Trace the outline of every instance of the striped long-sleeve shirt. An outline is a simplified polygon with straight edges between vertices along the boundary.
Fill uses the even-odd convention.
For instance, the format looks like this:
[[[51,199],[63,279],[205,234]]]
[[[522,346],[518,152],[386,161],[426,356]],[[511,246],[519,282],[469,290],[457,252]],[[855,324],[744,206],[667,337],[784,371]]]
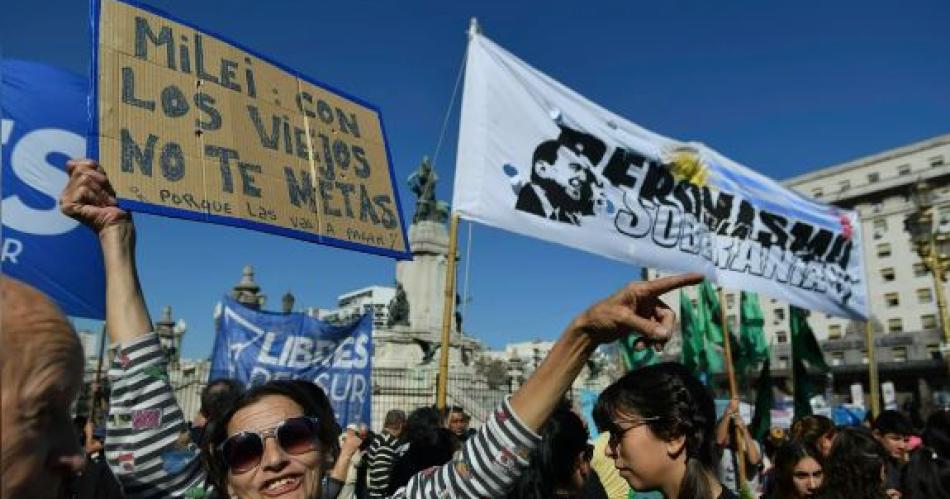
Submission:
[[[106,443],[106,457],[129,499],[169,497],[200,497],[208,491],[207,478],[198,456],[181,449],[180,434],[188,429],[167,376],[165,360],[157,334],[151,333],[119,346],[109,374],[112,385]],[[522,423],[506,399],[474,437],[470,438],[450,463],[415,474],[405,487],[396,492],[392,499],[483,498],[502,497],[528,464],[527,458],[541,438]]]
[[[399,440],[385,431],[375,435],[367,452],[367,491],[370,499],[383,499],[389,484],[390,475]]]

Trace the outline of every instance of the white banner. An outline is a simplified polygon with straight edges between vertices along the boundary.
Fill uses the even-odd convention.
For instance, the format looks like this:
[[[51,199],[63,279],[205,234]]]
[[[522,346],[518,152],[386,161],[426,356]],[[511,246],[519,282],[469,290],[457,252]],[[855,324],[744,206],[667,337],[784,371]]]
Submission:
[[[677,141],[652,132],[606,110],[531,67],[480,34],[469,41],[453,201],[454,209],[466,219],[589,251],[603,256],[663,270],[700,272],[725,287],[760,292],[804,308],[852,318],[866,318],[868,309],[858,213],[823,204],[790,190],[699,143]]]

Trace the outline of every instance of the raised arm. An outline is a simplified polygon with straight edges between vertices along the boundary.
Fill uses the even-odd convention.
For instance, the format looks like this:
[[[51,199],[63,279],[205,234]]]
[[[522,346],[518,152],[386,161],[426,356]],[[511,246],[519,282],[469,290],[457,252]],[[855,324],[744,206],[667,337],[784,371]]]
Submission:
[[[658,298],[663,294],[681,287],[700,282],[703,277],[699,274],[683,274],[650,281],[633,282],[611,296],[595,304],[576,317],[562,334],[542,363],[527,381],[511,398],[512,409],[530,430],[537,431],[553,411],[557,403],[569,388],[595,349],[602,344],[609,343],[632,333],[636,333],[659,348],[670,339],[675,320],[675,313]]]
[[[700,282],[702,278],[698,273],[664,278],[653,281],[632,283],[608,298],[592,306],[573,320],[544,360],[522,387],[505,402],[480,429],[476,435],[466,441],[461,453],[451,462],[436,469],[422,472],[414,476],[405,488],[399,490],[395,497],[418,499],[441,496],[484,497],[503,497],[528,464],[527,457],[540,440],[537,433],[597,347],[634,332],[642,336],[646,342],[658,347],[669,340],[674,323],[675,315],[658,297],[679,287]]]
[[[197,456],[180,447],[179,436],[187,429],[166,371],[167,362],[158,338],[152,331],[152,326],[139,282],[135,259],[135,231],[130,214],[118,207],[113,189],[98,164],[90,160],[72,160],[66,164],[70,179],[60,198],[61,212],[90,227],[98,235],[102,247],[106,277],[106,320],[109,337],[117,347],[115,358],[109,370],[111,386],[105,455],[109,464],[129,498],[178,497],[190,493],[190,489],[204,489],[205,475]]]
[[[81,159],[68,161],[67,166],[69,180],[60,200],[61,209],[64,214],[80,221],[92,229],[99,237],[102,249],[106,274],[106,324],[112,342],[126,342],[151,331],[152,327],[139,282],[135,259],[135,231],[130,214],[117,206],[115,194],[100,166],[92,160]]]

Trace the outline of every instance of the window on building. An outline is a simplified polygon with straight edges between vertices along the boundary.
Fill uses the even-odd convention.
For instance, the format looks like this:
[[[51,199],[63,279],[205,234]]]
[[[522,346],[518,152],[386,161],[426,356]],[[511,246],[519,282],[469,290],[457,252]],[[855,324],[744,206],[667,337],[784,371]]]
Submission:
[[[788,341],[788,337],[786,332],[784,331],[777,331],[775,335],[776,339],[776,342],[781,343],[785,343]]]
[[[839,182],[839,192],[845,192],[849,190],[850,188],[850,181],[848,180],[843,180]]]
[[[902,176],[907,175],[911,173],[911,167],[909,164],[906,164],[898,166],[897,171],[899,176]]]
[[[899,294],[895,292],[891,292],[884,295],[885,303],[887,307],[898,307],[900,304]]]
[[[880,174],[877,172],[872,172],[874,173],[870,173],[867,175],[868,183],[875,183],[879,181],[880,179]]]
[[[903,331],[903,326],[901,318],[892,318],[888,320],[888,333],[898,333]]]
[[[726,323],[729,331],[732,332],[736,332],[737,323],[736,316],[734,315],[727,315],[726,319]]]
[[[698,299],[694,298],[693,297],[690,301],[693,308],[696,309],[698,306]]]
[[[862,353],[862,364],[866,364],[865,365],[869,363],[868,353],[867,350],[862,350],[861,355]]]
[[[727,294],[726,297],[726,302],[727,308],[731,308],[734,307],[735,303],[735,294]]]
[[[831,352],[831,365],[835,366],[844,365],[844,352],[837,351],[835,352]]]
[[[908,360],[907,355],[907,348],[903,346],[892,347],[892,362],[905,362]]]
[[[950,206],[946,205],[938,207],[938,223],[943,224],[950,223]]]
[[[922,263],[914,263],[913,265],[914,277],[923,277],[927,276],[928,272],[926,266]]]
[[[877,256],[881,258],[888,257],[891,255],[891,245],[888,243],[881,243],[877,245]]]
[[[873,226],[874,230],[879,231],[887,231],[888,226],[886,218],[876,218],[873,222]]]
[[[895,272],[893,268],[888,267],[880,270],[882,278],[885,282],[891,282],[895,280]]]
[[[828,339],[833,340],[840,339],[842,335],[842,326],[839,324],[834,324],[829,326],[828,333]]]
[[[940,345],[935,343],[933,344],[927,344],[926,348],[928,353],[928,357],[932,360],[942,360],[942,355],[940,349]]]
[[[937,322],[936,315],[932,314],[926,314],[921,316],[921,323],[922,329],[927,330],[932,330],[937,329]]]
[[[778,368],[782,369],[787,368],[789,363],[789,359],[788,356],[779,356],[778,359]]]
[[[785,319],[785,309],[783,308],[775,308],[773,311],[775,318],[775,319],[780,321]]]
[[[944,160],[943,156],[938,156],[930,158],[929,163],[931,167],[936,167],[943,166],[944,164]]]
[[[932,290],[929,288],[918,288],[916,292],[918,303],[931,303],[933,298],[932,294]]]
[[[882,203],[880,202],[876,202],[872,203],[872,212],[875,213],[879,213],[882,209]]]

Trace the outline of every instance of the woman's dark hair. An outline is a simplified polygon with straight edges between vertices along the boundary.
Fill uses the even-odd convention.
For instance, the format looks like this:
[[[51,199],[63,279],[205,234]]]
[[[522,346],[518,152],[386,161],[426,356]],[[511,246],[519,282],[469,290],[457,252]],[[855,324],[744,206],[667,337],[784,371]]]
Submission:
[[[922,447],[910,454],[910,458],[907,464],[903,467],[901,475],[901,485],[902,499],[917,499],[950,498],[950,459],[943,458],[933,449],[926,447]]]
[[[202,391],[200,399],[201,405],[199,412],[205,416],[209,420],[226,411],[240,396],[244,392],[244,387],[238,381],[228,378],[218,378],[209,382]]]
[[[819,449],[818,444],[818,440],[829,433],[836,433],[836,427],[833,421],[827,417],[819,415],[809,415],[796,420],[792,425],[789,432],[789,440],[797,441],[802,443],[815,449]]]
[[[789,499],[797,497],[796,488],[793,482],[794,470],[798,463],[806,457],[810,457],[824,467],[823,458],[816,448],[799,441],[792,440],[787,442],[778,448],[775,456],[773,489],[769,499]]]
[[[578,456],[587,450],[588,434],[580,417],[572,411],[566,401],[561,401],[539,432],[542,439],[540,445],[532,451],[528,459],[530,463],[519,478],[508,495],[508,499],[547,499],[555,496],[558,489],[571,489],[570,480],[575,471]]]
[[[867,429],[847,427],[840,430],[829,455],[825,461],[824,474],[825,480],[819,496],[823,499],[850,499],[854,498],[871,499],[887,499],[882,478],[882,472],[887,456],[885,449],[871,434]]]
[[[935,411],[928,417],[922,437],[923,443],[935,451],[941,457],[945,459],[950,459],[950,409],[943,408]]]
[[[236,412],[255,403],[268,396],[283,396],[293,401],[302,408],[304,416],[315,417],[319,420],[317,438],[322,450],[330,457],[336,455],[334,449],[338,449],[337,437],[341,431],[334,417],[332,408],[322,389],[313,383],[297,380],[273,380],[249,389],[236,399],[233,405],[217,417],[210,421],[207,428],[208,444],[203,450],[203,458],[208,470],[209,477],[219,497],[228,497],[227,480],[227,469],[218,450],[220,446],[228,437],[228,424]]]
[[[705,387],[683,365],[676,363],[661,363],[632,371],[613,383],[600,394],[594,409],[594,418],[598,427],[615,434],[621,430],[613,422],[618,415],[634,415],[642,418],[655,436],[665,441],[685,436],[686,471],[680,486],[679,499],[712,499],[712,488],[707,476],[715,476],[715,466],[717,461],[714,432],[716,418],[713,400]]]
[[[404,454],[395,456],[387,492],[392,494],[401,487],[407,484],[410,478],[417,473],[430,467],[442,465],[451,460],[453,454],[459,445],[457,437],[448,429],[441,427],[441,419],[440,414],[436,409],[429,407],[423,407],[415,410],[409,414],[404,431],[408,444],[408,448]]]

